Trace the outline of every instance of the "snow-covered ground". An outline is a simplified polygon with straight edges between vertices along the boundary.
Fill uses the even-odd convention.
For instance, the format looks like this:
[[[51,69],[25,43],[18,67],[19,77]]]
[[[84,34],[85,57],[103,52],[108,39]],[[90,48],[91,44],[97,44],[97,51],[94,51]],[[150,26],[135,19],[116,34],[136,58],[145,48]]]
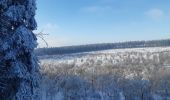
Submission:
[[[147,54],[150,53],[154,53],[154,54],[162,52],[170,52],[170,47],[154,47],[152,48],[141,48],[125,49],[119,49],[107,50],[99,51],[91,52],[77,53],[71,54],[55,55],[49,55],[41,56],[39,57],[41,62],[44,63],[48,63],[48,62],[50,63],[55,61],[53,60],[60,62],[64,61],[64,62],[68,60],[83,59],[83,58],[86,59],[90,57],[94,57],[94,56],[100,59],[104,57],[108,58],[112,56],[110,55],[120,56],[118,55],[123,55],[129,53],[136,53],[145,54],[145,58]],[[137,55],[130,55],[133,56],[139,56]]]
[[[157,100],[168,99],[170,96],[170,52],[170,47],[157,47],[153,48],[145,48],[123,49],[107,50],[101,51],[80,53],[72,54],[43,56],[39,57],[40,61],[41,69],[43,77],[42,82],[42,90],[43,100]]]

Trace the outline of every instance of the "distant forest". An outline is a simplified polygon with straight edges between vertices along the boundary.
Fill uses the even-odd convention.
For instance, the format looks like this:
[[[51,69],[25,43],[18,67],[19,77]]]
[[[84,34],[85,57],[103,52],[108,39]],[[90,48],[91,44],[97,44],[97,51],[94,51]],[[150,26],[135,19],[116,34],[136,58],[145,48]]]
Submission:
[[[43,48],[37,48],[35,51],[37,55],[37,56],[50,55],[54,55],[67,54],[76,53],[85,52],[98,51],[102,50],[117,49],[133,48],[137,48],[152,47],[165,47],[170,46],[170,39],[166,39],[162,40],[158,40],[142,41],[133,41],[123,42],[113,43],[109,43],[93,44],[84,45],[72,46],[57,47]]]

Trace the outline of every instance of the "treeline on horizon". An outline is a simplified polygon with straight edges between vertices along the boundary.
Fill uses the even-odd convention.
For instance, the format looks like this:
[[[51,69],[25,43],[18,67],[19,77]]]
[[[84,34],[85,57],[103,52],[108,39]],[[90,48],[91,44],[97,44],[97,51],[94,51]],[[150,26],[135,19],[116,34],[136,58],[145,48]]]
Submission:
[[[142,41],[133,41],[123,42],[113,43],[109,43],[93,44],[84,45],[72,46],[57,47],[43,48],[37,48],[35,51],[35,53],[38,55],[36,56],[51,55],[56,55],[67,54],[76,53],[85,52],[98,51],[102,50],[117,49],[133,48],[137,48],[152,47],[165,47],[170,46],[170,39],[165,39],[163,40],[158,40]]]

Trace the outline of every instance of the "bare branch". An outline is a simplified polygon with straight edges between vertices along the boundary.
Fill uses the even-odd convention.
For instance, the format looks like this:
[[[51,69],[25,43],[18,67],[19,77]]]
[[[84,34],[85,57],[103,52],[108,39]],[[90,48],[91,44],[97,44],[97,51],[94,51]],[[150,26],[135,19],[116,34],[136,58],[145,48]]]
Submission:
[[[44,36],[50,35],[46,33],[45,32],[44,34],[42,29],[40,32],[35,34],[35,35],[45,42],[45,43],[48,48],[48,43],[47,42],[44,38]]]

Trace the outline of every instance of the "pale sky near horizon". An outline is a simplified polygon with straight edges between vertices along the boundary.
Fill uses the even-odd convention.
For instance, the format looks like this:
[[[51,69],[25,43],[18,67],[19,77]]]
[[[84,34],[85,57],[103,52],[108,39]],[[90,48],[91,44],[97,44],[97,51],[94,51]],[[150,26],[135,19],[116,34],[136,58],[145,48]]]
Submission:
[[[48,33],[49,35],[45,37],[45,38],[48,43],[50,47],[85,44],[102,43],[108,43],[126,41],[140,40],[144,40],[165,39],[170,38],[170,0],[37,0],[37,9],[36,18],[38,25],[38,29],[36,32],[43,30],[44,33]],[[45,46],[45,43],[39,40],[39,47]]]

